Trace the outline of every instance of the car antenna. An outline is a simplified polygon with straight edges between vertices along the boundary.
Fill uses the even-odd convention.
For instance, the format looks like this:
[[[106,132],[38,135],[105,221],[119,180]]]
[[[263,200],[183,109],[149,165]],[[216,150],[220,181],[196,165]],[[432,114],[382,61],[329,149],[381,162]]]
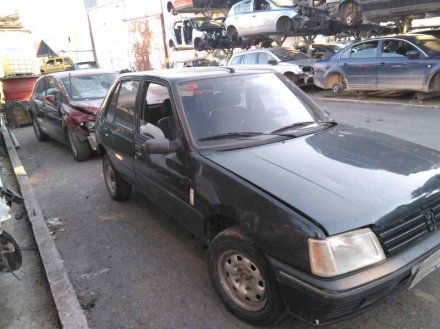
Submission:
[[[69,71],[69,85],[70,93],[70,97],[73,99],[72,87],[71,74]]]
[[[231,67],[224,66],[220,67],[223,68],[229,71],[229,73],[235,73],[235,69]]]

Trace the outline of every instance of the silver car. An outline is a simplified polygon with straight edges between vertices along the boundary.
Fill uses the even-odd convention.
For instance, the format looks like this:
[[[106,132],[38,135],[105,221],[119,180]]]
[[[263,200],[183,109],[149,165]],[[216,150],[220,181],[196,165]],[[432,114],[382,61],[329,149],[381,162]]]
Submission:
[[[232,6],[226,18],[224,23],[226,27],[228,37],[234,42],[239,42],[240,39],[249,39],[255,37],[278,35],[287,35],[292,29],[292,20],[297,14],[296,10],[292,8],[292,0],[244,0]]]
[[[297,85],[300,86],[304,86],[313,84],[313,66],[315,62],[315,59],[309,57],[304,53],[286,48],[278,47],[275,48],[251,50],[234,54],[229,61],[227,65],[240,65],[240,67],[272,69],[282,74]]]

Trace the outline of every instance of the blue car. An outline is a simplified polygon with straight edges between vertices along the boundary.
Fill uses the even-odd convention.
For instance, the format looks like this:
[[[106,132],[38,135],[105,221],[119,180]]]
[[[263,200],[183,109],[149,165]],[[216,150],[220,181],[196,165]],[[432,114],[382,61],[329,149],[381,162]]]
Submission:
[[[386,90],[412,91],[423,92],[440,92],[440,39],[428,35],[414,34],[412,35],[401,35],[390,37],[378,38],[360,42],[345,48],[326,60],[317,61],[315,65],[315,72],[314,81],[317,86],[324,89],[332,89],[337,94],[341,93],[344,89],[365,91]]]

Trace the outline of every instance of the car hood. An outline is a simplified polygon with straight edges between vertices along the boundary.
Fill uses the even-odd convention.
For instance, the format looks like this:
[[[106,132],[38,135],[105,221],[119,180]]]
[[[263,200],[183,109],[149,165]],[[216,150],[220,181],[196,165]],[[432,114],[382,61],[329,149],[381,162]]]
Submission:
[[[418,209],[434,198],[440,197],[440,153],[430,149],[389,136],[358,128],[339,125],[310,135],[266,145],[230,151],[209,153],[202,155],[307,216],[331,235],[371,225],[384,226],[399,220],[409,212]]]
[[[71,101],[70,100],[69,105],[78,110],[90,114],[97,115],[99,111],[99,109],[103,101],[103,99],[94,99],[92,100],[75,101]]]
[[[307,66],[311,66],[313,67],[316,61],[316,59],[312,58],[308,58],[306,59],[294,60],[283,62],[281,63],[286,63],[300,65]]]

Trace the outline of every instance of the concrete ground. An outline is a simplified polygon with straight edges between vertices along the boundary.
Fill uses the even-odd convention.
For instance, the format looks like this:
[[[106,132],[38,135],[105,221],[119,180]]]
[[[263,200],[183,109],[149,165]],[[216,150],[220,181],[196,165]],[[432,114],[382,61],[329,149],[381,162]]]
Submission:
[[[0,274],[0,328],[5,329],[35,329],[39,328],[50,329],[60,328],[57,312],[52,299],[42,264],[29,222],[25,211],[23,205],[12,205],[12,218],[2,223],[3,229],[12,235],[22,249],[23,265],[15,274],[21,279],[20,281],[11,274]],[[5,150],[2,146],[0,149],[1,177],[4,186],[19,192],[19,188]]]
[[[52,224],[55,240],[75,289],[92,328],[252,328],[228,313],[210,285],[205,262],[206,254],[201,243],[174,221],[169,218],[158,208],[138,193],[134,192],[132,199],[124,203],[116,203],[109,197],[104,184],[100,159],[96,157],[86,162],[78,163],[73,160],[69,148],[54,141],[38,143],[30,127],[14,130],[21,145],[19,155],[35,190],[44,214]],[[335,118],[341,121],[395,135],[440,150],[440,133],[438,127],[440,120],[440,110],[403,107],[336,103],[322,104]],[[338,329],[438,328],[440,320],[440,272],[432,274],[411,291],[407,291],[386,301],[367,313],[327,328]],[[288,318],[274,328],[309,328],[292,318]]]

